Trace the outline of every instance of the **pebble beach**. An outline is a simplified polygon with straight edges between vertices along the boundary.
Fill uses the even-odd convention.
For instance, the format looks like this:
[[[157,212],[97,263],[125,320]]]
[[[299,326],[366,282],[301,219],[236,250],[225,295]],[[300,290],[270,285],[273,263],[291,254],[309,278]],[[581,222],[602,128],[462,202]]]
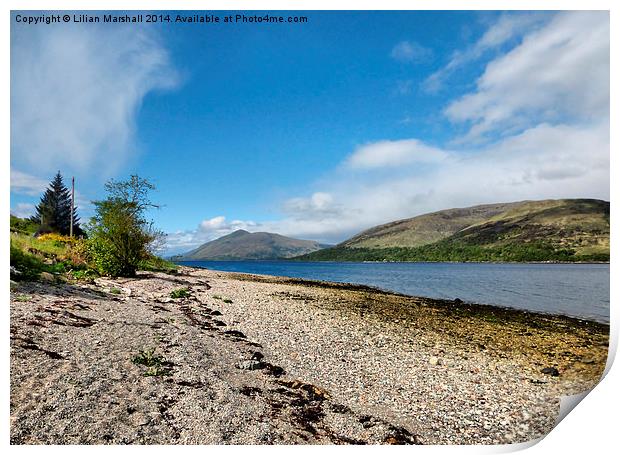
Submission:
[[[181,267],[176,275],[141,271],[136,279],[99,278],[90,283],[13,283],[11,293],[11,440],[12,444],[505,444],[526,442],[551,432],[558,414],[560,397],[584,392],[597,385],[606,364],[609,326],[593,322],[460,302],[411,297],[362,286],[253,275]]]

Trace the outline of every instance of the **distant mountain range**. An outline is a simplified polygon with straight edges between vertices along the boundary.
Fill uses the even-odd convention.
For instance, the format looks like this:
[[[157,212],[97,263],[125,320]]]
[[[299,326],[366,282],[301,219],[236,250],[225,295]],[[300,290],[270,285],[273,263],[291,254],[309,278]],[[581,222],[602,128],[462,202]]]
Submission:
[[[609,223],[610,205],[607,201],[588,199],[565,199],[559,200],[528,201],[482,205],[465,208],[450,209],[392,222],[369,229],[334,247],[303,255],[297,260],[328,261],[512,261],[516,262],[537,261],[609,261],[610,227]]]
[[[263,232],[251,233],[244,230],[238,230],[232,233],[206,243],[191,251],[171,258],[176,261],[219,260],[259,260],[290,258],[319,250],[330,246],[314,241],[294,239],[277,234]]]

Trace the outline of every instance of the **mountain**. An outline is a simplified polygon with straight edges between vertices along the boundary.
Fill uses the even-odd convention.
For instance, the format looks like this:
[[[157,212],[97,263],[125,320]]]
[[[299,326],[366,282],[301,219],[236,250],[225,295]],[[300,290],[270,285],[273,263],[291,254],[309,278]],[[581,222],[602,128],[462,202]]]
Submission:
[[[251,233],[244,230],[237,230],[235,232],[206,243],[191,251],[171,258],[175,260],[242,260],[273,259],[288,258],[316,251],[331,246],[312,241],[295,239],[276,234],[264,232]]]
[[[610,204],[606,201],[591,199],[562,199],[557,200],[527,201],[481,205],[465,208],[450,209],[392,222],[369,229],[334,247],[305,255],[295,259],[310,260],[361,261],[503,261],[609,261],[609,222]]]

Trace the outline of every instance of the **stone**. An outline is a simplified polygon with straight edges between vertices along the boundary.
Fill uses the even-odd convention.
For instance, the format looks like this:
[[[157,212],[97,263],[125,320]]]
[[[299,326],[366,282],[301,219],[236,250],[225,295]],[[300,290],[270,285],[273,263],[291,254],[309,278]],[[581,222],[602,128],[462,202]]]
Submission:
[[[254,360],[261,361],[264,357],[264,356],[261,352],[257,351],[252,354],[251,359]]]
[[[554,367],[546,367],[548,368],[544,368],[540,371],[544,374],[550,375],[551,376],[556,377],[560,375],[559,371]]]
[[[40,277],[41,280],[43,281],[50,282],[54,282],[55,280],[55,279],[54,275],[48,272],[41,272]]]
[[[237,368],[244,370],[256,370],[265,368],[265,364],[262,362],[258,360],[254,360],[250,359],[251,360],[244,360],[240,362],[237,366]]]
[[[439,365],[441,363],[439,358],[436,356],[431,356],[429,360],[429,363],[432,365]]]

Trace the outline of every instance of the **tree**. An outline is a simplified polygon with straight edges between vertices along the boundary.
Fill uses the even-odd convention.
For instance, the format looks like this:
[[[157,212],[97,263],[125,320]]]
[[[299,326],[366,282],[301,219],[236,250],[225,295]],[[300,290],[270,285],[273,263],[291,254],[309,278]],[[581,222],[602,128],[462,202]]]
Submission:
[[[50,183],[49,187],[45,192],[36,208],[36,214],[30,219],[39,225],[39,232],[56,232],[66,236],[70,233],[71,195],[64,183],[59,171]],[[79,218],[77,215],[77,207],[75,207],[73,214],[74,233],[78,236],[82,234],[79,224]]]
[[[151,256],[155,243],[164,235],[153,227],[153,223],[145,218],[145,213],[148,209],[159,207],[150,201],[148,193],[156,188],[147,180],[133,174],[129,180],[117,182],[111,179],[105,186],[108,195],[105,200],[94,201],[96,215],[91,220],[89,227],[89,249],[96,265],[101,273],[114,276],[134,276],[141,262]]]

